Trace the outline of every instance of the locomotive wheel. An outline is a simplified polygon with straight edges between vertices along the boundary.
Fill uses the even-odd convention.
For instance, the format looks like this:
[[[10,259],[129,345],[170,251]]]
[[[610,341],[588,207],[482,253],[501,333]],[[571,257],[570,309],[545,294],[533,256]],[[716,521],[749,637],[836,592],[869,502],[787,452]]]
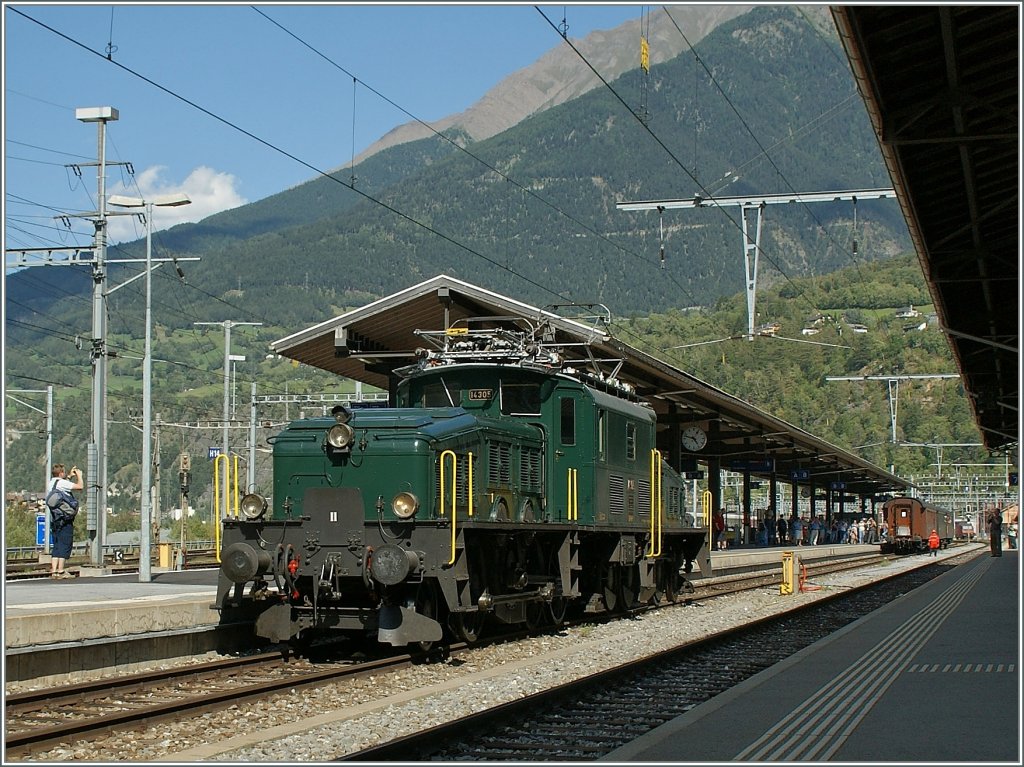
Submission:
[[[665,561],[663,564],[665,568],[663,586],[664,596],[667,602],[674,603],[678,601],[681,589],[683,585],[683,579],[679,572],[680,563],[677,556],[673,556],[670,560]]]
[[[568,600],[563,596],[555,596],[547,606],[548,614],[548,618],[551,624],[555,627],[560,627],[564,622],[568,608]]]
[[[569,599],[562,595],[558,594],[547,604],[548,620],[553,627],[560,627],[564,622],[569,604]],[[552,548],[548,553],[546,571],[553,579],[556,586],[561,583],[561,578],[558,552],[557,548]],[[560,592],[561,588],[556,588],[556,592]]]
[[[533,631],[541,627],[543,624],[548,612],[545,603],[541,601],[529,601],[525,607],[525,623],[528,630]]]
[[[602,575],[602,600],[606,610],[610,612],[615,612],[619,607],[621,600],[620,594],[621,590],[621,569],[617,564],[611,563],[605,563]]]
[[[493,521],[505,522],[509,521],[509,517],[508,506],[504,499],[500,498],[493,503],[490,512],[490,520]]]
[[[452,614],[452,629],[456,636],[468,644],[473,644],[478,641],[482,633],[487,614],[487,612],[479,611],[461,612]]]
[[[639,579],[639,575],[636,565],[619,568],[621,569],[620,582],[620,590],[621,600],[620,609],[624,611],[629,609],[637,602],[640,590]]]

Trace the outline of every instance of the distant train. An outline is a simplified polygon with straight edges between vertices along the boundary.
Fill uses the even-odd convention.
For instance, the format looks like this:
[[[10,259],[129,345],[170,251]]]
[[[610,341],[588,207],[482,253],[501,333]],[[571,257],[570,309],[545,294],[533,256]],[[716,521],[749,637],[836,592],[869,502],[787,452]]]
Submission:
[[[684,481],[655,448],[655,412],[625,385],[586,362],[569,364],[558,348],[545,343],[544,327],[511,318],[480,318],[440,331],[416,331],[436,349],[419,351],[417,364],[398,370],[397,407],[366,409],[335,407],[332,416],[294,421],[273,439],[273,502],[253,493],[241,500],[241,516],[223,520],[223,551],[217,602],[224,621],[255,619],[255,634],[276,641],[300,640],[325,631],[369,635],[384,643],[423,647],[452,638],[475,642],[485,624],[560,625],[567,612],[620,611],[637,602],[678,599],[693,568],[709,575],[708,525],[686,513]]]
[[[928,538],[933,529],[938,532],[942,548],[947,548],[954,538],[954,525],[953,514],[947,511],[930,505],[918,498],[902,497],[894,497],[883,504],[883,517],[887,525],[889,543],[882,548],[902,554],[921,552],[926,551]]]

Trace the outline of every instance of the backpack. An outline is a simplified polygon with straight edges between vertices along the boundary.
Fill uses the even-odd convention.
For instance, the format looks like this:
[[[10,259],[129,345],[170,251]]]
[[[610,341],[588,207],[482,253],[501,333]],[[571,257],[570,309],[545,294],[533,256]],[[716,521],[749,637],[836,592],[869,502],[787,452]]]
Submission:
[[[46,495],[45,503],[50,510],[54,523],[60,526],[72,523],[79,510],[79,501],[68,492],[58,489],[55,482]]]

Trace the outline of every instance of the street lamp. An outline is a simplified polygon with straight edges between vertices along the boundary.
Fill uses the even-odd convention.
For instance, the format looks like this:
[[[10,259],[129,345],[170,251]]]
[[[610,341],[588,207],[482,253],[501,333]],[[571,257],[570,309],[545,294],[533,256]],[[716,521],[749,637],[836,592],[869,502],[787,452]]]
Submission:
[[[112,205],[131,208],[146,208],[146,274],[145,281],[146,307],[143,382],[143,442],[139,581],[148,583],[151,579],[151,446],[152,424],[151,373],[152,358],[151,351],[151,279],[152,257],[151,238],[154,207],[172,207],[190,204],[191,200],[185,194],[159,195],[149,200],[115,195],[111,195],[107,201]]]

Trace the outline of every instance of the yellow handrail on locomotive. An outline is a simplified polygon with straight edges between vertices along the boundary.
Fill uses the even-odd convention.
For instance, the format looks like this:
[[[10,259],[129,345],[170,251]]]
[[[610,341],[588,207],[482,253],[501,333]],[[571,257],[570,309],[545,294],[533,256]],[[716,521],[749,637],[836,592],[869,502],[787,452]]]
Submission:
[[[567,471],[567,521],[578,521],[578,470],[570,467]]]
[[[224,459],[229,486],[231,482],[231,468],[228,455],[221,453],[214,458],[214,505],[215,521],[214,528],[216,561],[220,562],[220,532],[221,528],[220,515],[220,476],[219,472],[220,458]],[[238,454],[234,455],[235,461],[234,481],[235,517],[239,517],[238,470]],[[225,507],[223,517],[230,517],[230,499],[225,496],[224,503]]]
[[[654,448],[651,452],[651,476],[650,480],[651,490],[651,525],[650,529],[651,539],[651,547],[647,557],[659,557],[662,552],[662,518],[663,506],[661,493],[662,485],[661,463],[662,453]]]
[[[445,475],[446,458],[450,459],[452,469],[451,488],[451,556],[447,564],[450,566],[454,564],[456,557],[457,533],[456,529],[457,517],[456,505],[457,501],[457,454],[451,450],[444,450],[440,457],[440,510],[441,516],[445,516],[445,492],[446,488]],[[468,455],[468,516],[472,517],[474,513],[473,500],[473,455],[471,451]]]

